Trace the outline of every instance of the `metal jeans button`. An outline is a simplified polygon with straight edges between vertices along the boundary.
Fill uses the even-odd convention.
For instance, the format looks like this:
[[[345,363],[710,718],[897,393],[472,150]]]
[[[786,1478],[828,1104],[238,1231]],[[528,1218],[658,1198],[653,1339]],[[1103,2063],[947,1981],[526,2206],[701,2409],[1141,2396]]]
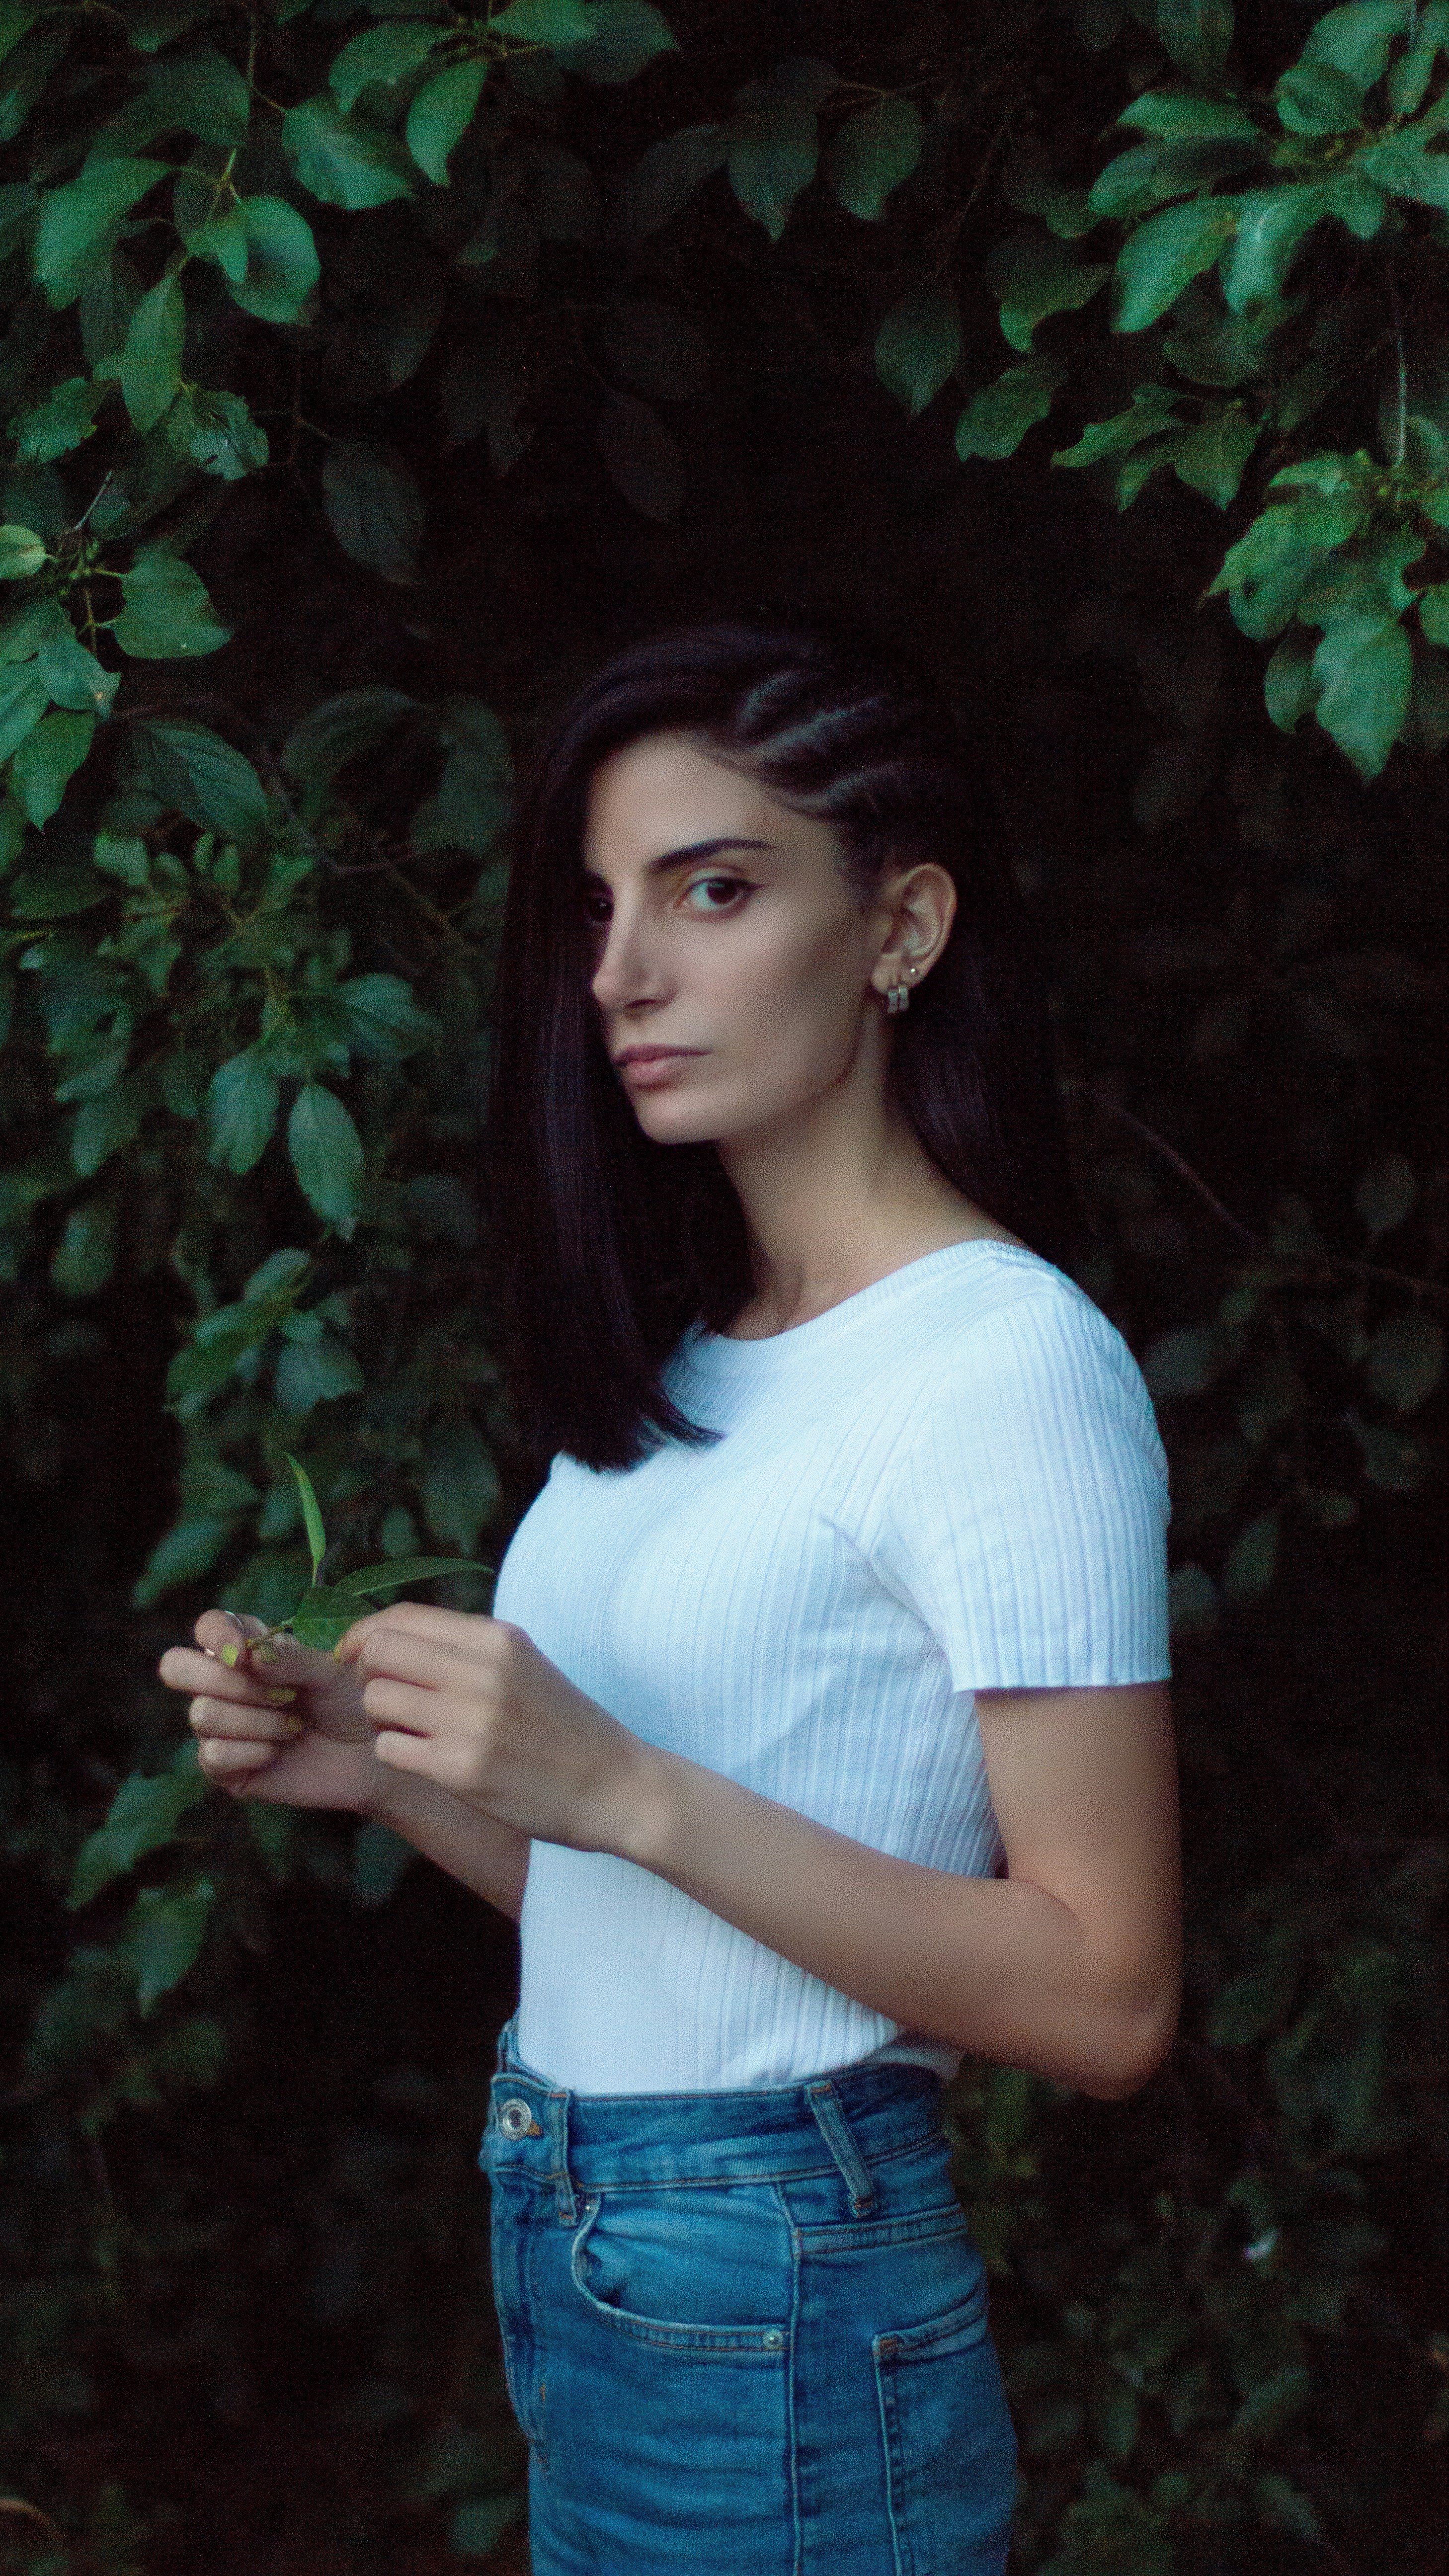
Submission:
[[[504,2102],[499,2109],[499,2126],[508,2137],[517,2138],[530,2134],[542,2134],[534,2120],[530,2106],[524,2099],[515,2097]]]

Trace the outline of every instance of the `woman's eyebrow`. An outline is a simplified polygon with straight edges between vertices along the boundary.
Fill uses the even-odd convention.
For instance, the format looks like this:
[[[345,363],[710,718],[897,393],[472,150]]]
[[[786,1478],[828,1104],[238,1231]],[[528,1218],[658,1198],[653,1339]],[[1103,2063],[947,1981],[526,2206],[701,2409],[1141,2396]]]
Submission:
[[[652,878],[729,850],[770,850],[774,845],[767,841],[736,836],[721,836],[686,845],[660,855],[646,863],[644,873]],[[599,873],[585,865],[583,873],[587,880],[601,884],[607,883]]]

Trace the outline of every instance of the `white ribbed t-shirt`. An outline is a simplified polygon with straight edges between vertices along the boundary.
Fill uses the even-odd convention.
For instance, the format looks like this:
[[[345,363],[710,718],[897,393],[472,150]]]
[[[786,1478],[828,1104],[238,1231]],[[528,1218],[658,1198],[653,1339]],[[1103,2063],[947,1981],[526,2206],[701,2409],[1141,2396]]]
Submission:
[[[494,1605],[579,1687],[637,1734],[880,1850],[960,1875],[992,1875],[1000,1852],[973,1705],[976,1689],[1148,1682],[1168,1675],[1165,1563],[1166,1465],[1145,1383],[1118,1332],[1069,1278],[1024,1249],[978,1239],[920,1258],[806,1323],[762,1340],[737,1340],[693,1328],[670,1360],[666,1382],[684,1413],[723,1435],[710,1446],[668,1442],[630,1470],[595,1472],[562,1453],[506,1551]],[[906,2059],[954,2074],[960,2053],[837,1992],[643,1868],[615,1856],[534,1841],[522,1913],[518,2054],[529,2067],[581,2093],[675,2092],[783,2085],[866,2059]]]

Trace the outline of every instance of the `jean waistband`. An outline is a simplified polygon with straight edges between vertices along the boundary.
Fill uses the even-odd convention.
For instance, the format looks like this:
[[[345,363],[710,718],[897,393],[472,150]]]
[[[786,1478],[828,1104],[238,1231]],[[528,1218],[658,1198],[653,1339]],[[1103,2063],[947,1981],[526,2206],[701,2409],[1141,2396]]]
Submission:
[[[931,2138],[940,2129],[941,2079],[929,2068],[904,2062],[843,2067],[788,2086],[730,2091],[585,2096],[551,2083],[518,2059],[514,2046],[516,2014],[500,2035],[482,2161],[490,2174],[504,2167],[555,2189],[561,2217],[574,2222],[576,2193],[633,2185],[769,2179],[839,2169],[858,2217],[875,2206],[870,2162]]]

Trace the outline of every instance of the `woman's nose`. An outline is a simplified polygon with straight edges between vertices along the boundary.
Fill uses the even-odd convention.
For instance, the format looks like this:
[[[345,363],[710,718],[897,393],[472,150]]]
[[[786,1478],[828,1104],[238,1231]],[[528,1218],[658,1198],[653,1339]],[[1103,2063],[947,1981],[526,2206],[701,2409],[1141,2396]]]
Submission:
[[[602,947],[591,982],[593,997],[602,1009],[619,1009],[636,1002],[657,998],[658,960],[650,956],[649,943],[639,923],[629,921],[617,910],[605,927]]]

